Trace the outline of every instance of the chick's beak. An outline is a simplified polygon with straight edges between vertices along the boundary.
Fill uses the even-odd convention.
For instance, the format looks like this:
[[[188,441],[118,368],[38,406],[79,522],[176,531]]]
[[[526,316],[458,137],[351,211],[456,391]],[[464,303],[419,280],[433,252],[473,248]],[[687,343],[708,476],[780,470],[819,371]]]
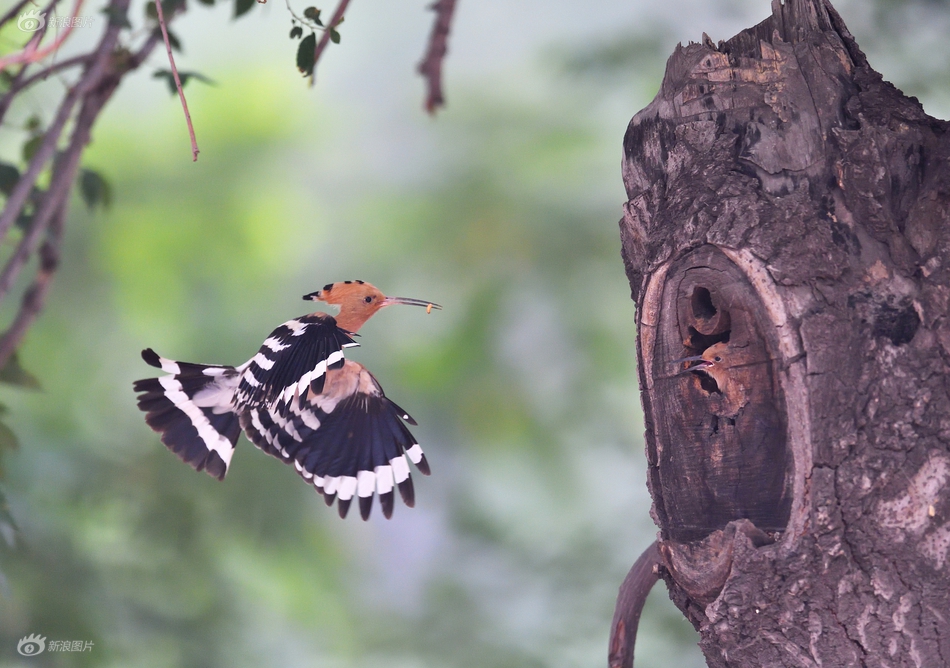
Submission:
[[[700,355],[673,360],[670,364],[678,365],[687,362],[698,362],[700,363],[679,371],[676,375],[680,375],[686,373],[694,371],[700,371],[712,366],[712,363],[705,359]]]
[[[316,291],[311,293],[307,294],[302,297],[303,300],[316,301],[320,299],[321,291]]]

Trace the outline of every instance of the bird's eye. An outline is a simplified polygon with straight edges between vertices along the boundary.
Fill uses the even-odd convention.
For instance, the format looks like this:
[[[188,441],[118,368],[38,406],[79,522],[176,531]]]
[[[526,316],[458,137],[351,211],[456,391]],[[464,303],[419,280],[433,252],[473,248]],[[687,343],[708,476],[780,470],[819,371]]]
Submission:
[[[718,355],[714,357],[714,361],[721,364],[722,360],[721,356],[718,356]]]
[[[371,303],[373,300],[373,296],[367,296],[364,298],[364,302],[367,303]]]

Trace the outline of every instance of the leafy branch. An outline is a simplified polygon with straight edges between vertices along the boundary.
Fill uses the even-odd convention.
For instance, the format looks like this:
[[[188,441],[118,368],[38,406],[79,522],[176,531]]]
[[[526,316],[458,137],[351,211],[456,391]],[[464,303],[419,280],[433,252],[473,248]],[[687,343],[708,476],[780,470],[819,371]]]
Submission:
[[[296,54],[296,64],[298,69],[305,76],[309,77],[311,87],[315,82],[315,67],[327,45],[331,41],[335,44],[340,44],[341,38],[338,28],[346,20],[344,15],[350,0],[341,0],[327,26],[320,20],[322,10],[312,6],[306,8],[302,17],[296,14],[291,7],[289,0],[286,1],[287,8],[292,17],[292,28],[290,32],[290,39],[302,38]],[[310,34],[303,38],[304,27],[311,29]],[[323,33],[318,43],[316,36],[317,31]]]

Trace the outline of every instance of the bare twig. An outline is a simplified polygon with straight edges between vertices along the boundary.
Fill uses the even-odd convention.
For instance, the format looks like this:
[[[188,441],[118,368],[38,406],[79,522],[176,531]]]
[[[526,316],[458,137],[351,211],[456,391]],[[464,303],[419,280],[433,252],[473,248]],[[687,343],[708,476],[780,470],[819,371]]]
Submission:
[[[24,174],[20,177],[6,201],[5,206],[0,216],[0,239],[4,239],[27,201],[40,174],[54,154],[61,134],[72,113],[73,109],[83,93],[82,83],[70,89],[60,105],[52,122],[47,129],[43,139],[30,161]],[[5,293],[0,289],[0,301]],[[90,81],[88,74],[84,81]]]
[[[13,89],[18,87],[22,88],[22,83],[25,76],[27,67],[23,66],[20,70],[13,78],[10,85],[10,90],[1,97],[0,98],[0,122],[1,124],[16,94]]]
[[[193,161],[197,161],[199,151],[196,140],[196,136],[178,72],[175,63],[164,17],[161,0],[155,0],[159,23],[163,37],[171,69],[183,109],[190,138],[193,157]]]
[[[442,64],[447,51],[447,46],[456,0],[440,0],[429,6],[436,14],[426,53],[416,70],[426,79],[428,90],[425,103],[425,108],[429,114],[434,115],[438,108],[444,106],[445,102],[442,89]]]
[[[35,73],[28,77],[24,78],[26,67],[22,68],[13,81],[9,89],[0,99],[0,121],[1,123],[13,100],[18,93],[39,81],[44,80],[56,72],[90,62],[90,53],[57,62]]]
[[[69,21],[62,33],[58,35],[50,45],[42,49],[38,48],[43,36],[42,31],[33,37],[22,51],[0,58],[0,70],[15,64],[23,64],[36,62],[59,49],[72,32],[74,21]],[[71,15],[76,18],[85,0],[76,0]]]
[[[44,80],[53,74],[59,71],[87,63],[90,59],[90,54],[83,54],[74,57],[59,61],[31,75],[22,81],[14,83],[5,95],[15,94],[41,80]]]
[[[338,26],[343,19],[350,0],[340,0],[329,23],[321,38],[317,43],[314,50],[314,59],[310,85],[313,86],[316,80],[316,66],[322,53],[331,39],[331,28]]]

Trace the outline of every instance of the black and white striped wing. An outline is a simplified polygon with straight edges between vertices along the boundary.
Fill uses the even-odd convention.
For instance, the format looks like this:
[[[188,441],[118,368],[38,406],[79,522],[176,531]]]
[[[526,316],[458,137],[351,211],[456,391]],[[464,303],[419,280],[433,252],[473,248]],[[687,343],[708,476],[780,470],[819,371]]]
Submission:
[[[198,471],[205,471],[219,480],[225,477],[241,429],[238,416],[231,403],[240,379],[240,371],[230,366],[206,365],[178,362],[161,357],[149,348],[142,352],[143,359],[150,365],[161,369],[170,375],[135,381],[133,388],[138,394],[138,407],[145,412],[148,425],[161,434],[161,441],[180,458]]]
[[[407,506],[414,507],[414,490],[407,459],[413,462],[421,473],[429,476],[430,470],[423,451],[402,420],[415,421],[404,411],[384,396],[357,393],[341,402],[323,418],[321,428],[313,433],[307,443],[308,447],[299,449],[294,458],[295,467],[304,479],[310,481],[323,495],[330,506],[336,497],[340,516],[344,517],[353,498],[358,496],[361,515],[365,520],[369,516],[374,493],[378,494],[384,516],[388,518],[392,515],[395,487]]]
[[[289,321],[277,327],[264,342],[256,355],[246,364],[234,400],[237,411],[249,408],[276,407],[278,414],[286,415],[291,404],[304,402],[309,387],[314,394],[322,392],[327,370],[338,368],[344,364],[343,348],[359,345],[347,333],[338,327],[333,317],[322,313],[303,316]]]
[[[345,517],[354,497],[359,499],[360,512],[364,520],[369,517],[374,496],[378,494],[384,517],[392,516],[396,488],[407,506],[414,506],[414,490],[409,468],[409,460],[426,476],[431,471],[421,448],[402,421],[417,424],[409,415],[385,396],[381,390],[377,392],[356,392],[336,401],[326,396],[311,397],[303,406],[293,404],[285,417],[273,408],[255,408],[242,413],[241,424],[250,440],[266,452],[294,466],[300,475],[323,495],[328,506],[337,500],[340,517]]]

